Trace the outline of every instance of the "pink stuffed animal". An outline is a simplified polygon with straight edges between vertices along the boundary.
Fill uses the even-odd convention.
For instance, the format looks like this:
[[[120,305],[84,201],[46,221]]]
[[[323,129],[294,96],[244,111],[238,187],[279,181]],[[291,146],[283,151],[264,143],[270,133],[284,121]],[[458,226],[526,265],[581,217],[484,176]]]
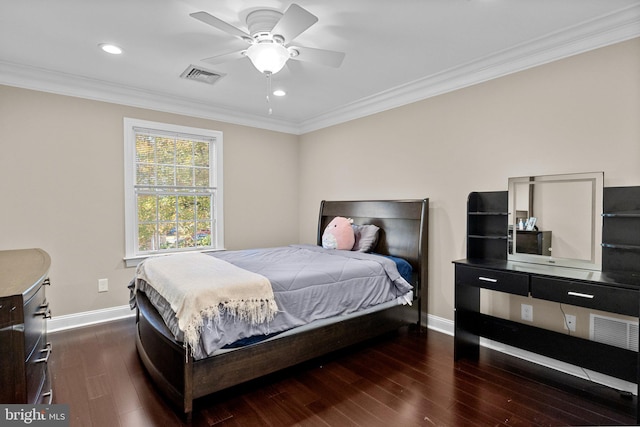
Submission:
[[[355,240],[354,232],[352,226],[353,219],[341,217],[335,217],[327,226],[323,232],[322,241],[322,246],[327,249],[351,250],[354,246]]]

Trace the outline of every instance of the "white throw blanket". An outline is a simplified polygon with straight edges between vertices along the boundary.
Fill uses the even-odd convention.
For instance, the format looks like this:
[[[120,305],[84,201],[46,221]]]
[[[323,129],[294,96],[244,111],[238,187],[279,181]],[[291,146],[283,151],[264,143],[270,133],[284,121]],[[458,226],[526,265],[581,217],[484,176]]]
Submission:
[[[193,348],[198,342],[205,317],[218,317],[222,314],[228,314],[252,324],[256,324],[271,321],[277,312],[277,307],[270,282],[266,277],[243,269],[220,259],[200,253],[185,253],[149,258],[139,264],[135,278],[144,280],[169,302],[178,319],[179,329],[184,332],[185,343]]]

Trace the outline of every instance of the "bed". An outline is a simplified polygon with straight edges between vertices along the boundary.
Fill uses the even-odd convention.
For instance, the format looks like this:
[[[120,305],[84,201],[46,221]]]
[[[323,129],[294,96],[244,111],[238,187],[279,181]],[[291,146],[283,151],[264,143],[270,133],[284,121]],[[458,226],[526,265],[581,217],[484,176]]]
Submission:
[[[142,362],[158,389],[190,419],[195,399],[387,333],[406,325],[412,325],[420,329],[422,322],[422,308],[426,303],[428,267],[428,199],[413,200],[367,201],[321,201],[316,245],[322,250],[322,235],[328,223],[338,216],[352,218],[355,225],[376,225],[380,230],[372,255],[361,256],[399,260],[410,265],[411,305],[392,301],[357,312],[316,320],[302,326],[276,333],[265,339],[253,340],[241,346],[227,346],[208,355],[198,354],[175,332],[175,326],[165,321],[166,315],[159,306],[152,293],[147,294],[139,289],[133,293],[137,324],[136,347]],[[303,246],[300,250],[314,250]],[[351,254],[351,258],[362,258]]]

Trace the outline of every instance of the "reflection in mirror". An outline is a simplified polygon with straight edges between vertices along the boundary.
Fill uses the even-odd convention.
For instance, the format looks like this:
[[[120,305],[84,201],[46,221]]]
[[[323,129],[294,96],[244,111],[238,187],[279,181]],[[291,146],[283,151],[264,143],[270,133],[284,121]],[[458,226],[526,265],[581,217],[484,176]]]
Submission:
[[[601,266],[603,172],[591,173],[509,178],[509,243],[507,256],[509,260],[600,270]]]

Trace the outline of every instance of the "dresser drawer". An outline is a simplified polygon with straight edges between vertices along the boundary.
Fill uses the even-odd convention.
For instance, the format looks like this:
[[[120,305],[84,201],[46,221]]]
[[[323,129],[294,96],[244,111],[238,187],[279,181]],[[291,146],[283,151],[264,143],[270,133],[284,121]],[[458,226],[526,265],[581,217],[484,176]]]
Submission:
[[[51,380],[48,369],[45,369],[45,375],[44,382],[42,387],[40,395],[37,397],[36,404],[40,404],[49,405],[53,403],[53,391],[52,387]]]
[[[542,299],[626,315],[638,317],[640,312],[640,292],[632,290],[603,285],[592,284],[567,280],[536,276],[531,277],[531,291],[532,297]]]
[[[7,297],[5,298],[0,298],[0,327],[4,327],[10,325],[18,323],[22,323],[22,300],[18,297]]]
[[[512,294],[527,296],[529,293],[529,276],[525,274],[516,273],[456,265],[456,285],[460,284],[463,285],[472,286],[504,292]]]
[[[36,292],[32,298],[27,301],[24,307],[24,326],[25,348],[25,353],[27,358],[33,353],[36,343],[46,331],[46,319],[50,317],[50,311],[45,296],[45,287],[40,285],[40,289]]]
[[[46,343],[45,336],[36,343],[36,348],[26,362],[27,402],[33,404],[39,403],[42,390],[47,379],[48,367],[47,367],[50,354],[52,349],[50,344]]]
[[[50,317],[50,312],[46,306],[45,285],[49,284],[48,273],[51,261],[49,255],[41,249],[2,250],[0,253],[0,331],[0,403],[25,404],[48,402],[44,389],[50,388],[46,358],[51,351],[47,350],[46,319]]]

